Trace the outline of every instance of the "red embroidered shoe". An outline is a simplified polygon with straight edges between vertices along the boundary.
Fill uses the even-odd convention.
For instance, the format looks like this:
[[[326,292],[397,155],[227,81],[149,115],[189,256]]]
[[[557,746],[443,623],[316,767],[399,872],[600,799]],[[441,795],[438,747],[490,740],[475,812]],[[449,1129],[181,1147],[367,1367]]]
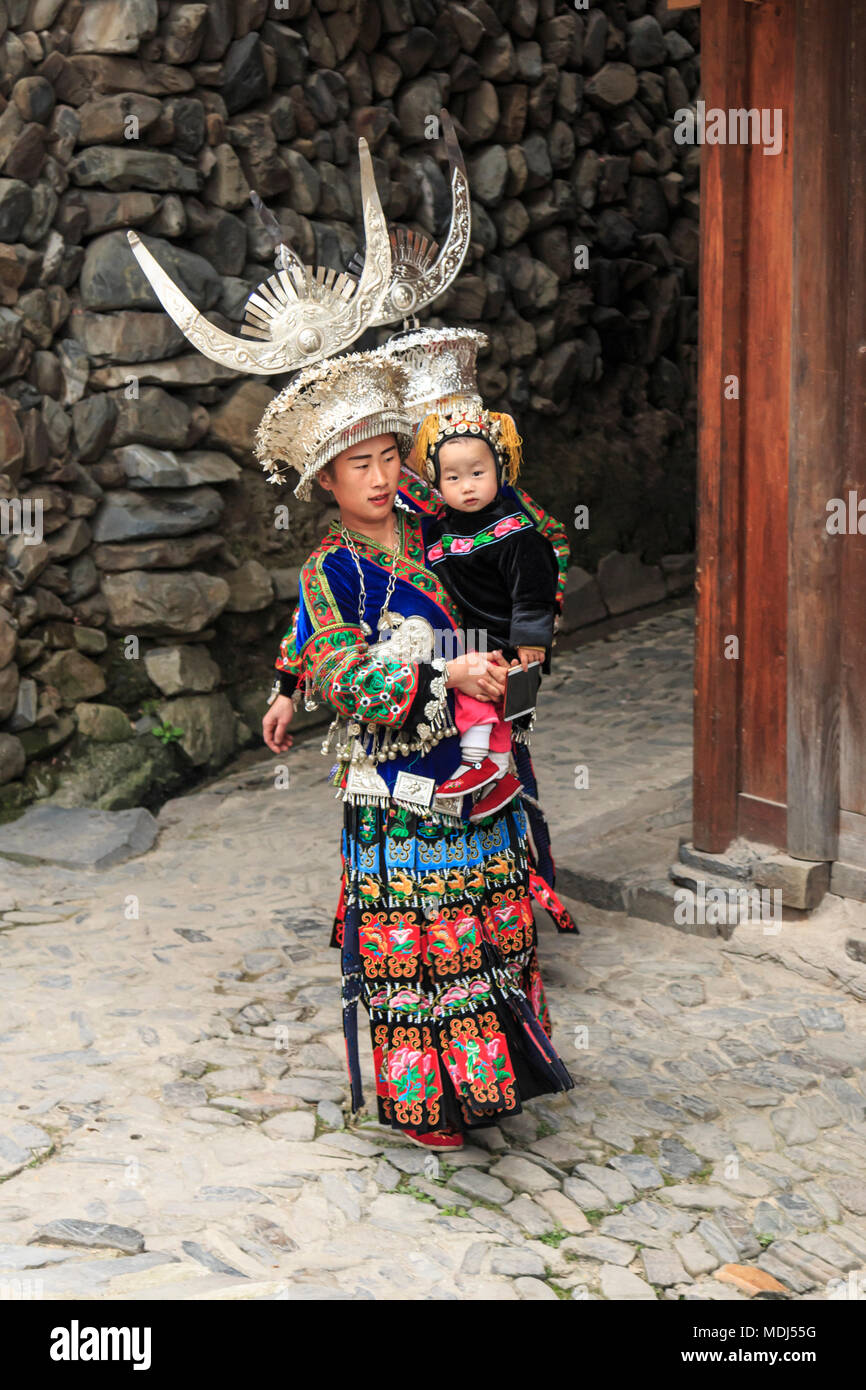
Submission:
[[[506,773],[497,780],[487,793],[473,805],[469,818],[471,822],[477,822],[491,815],[504,808],[522,789],[522,785],[519,779],[510,773]]]
[[[485,786],[499,775],[499,768],[488,756],[479,762],[461,764],[466,770],[453,776],[435,788],[435,796],[447,796],[464,795]]]
[[[418,1145],[429,1149],[450,1150],[463,1148],[463,1135],[455,1132],[431,1132],[424,1134],[420,1134],[413,1130],[405,1129],[401,1132],[407,1140]]]

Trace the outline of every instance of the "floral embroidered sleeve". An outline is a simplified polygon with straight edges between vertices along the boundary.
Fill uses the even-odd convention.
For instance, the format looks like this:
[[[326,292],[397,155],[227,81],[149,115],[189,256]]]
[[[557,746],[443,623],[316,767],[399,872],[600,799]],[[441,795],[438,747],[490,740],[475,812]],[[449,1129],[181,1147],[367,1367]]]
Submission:
[[[411,510],[429,515],[437,515],[443,508],[443,502],[438,493],[418,475],[404,465],[401,471],[398,487],[398,499]]]
[[[551,516],[522,489],[514,486],[513,490],[521,506],[532,519],[538,532],[551,543],[556,557],[558,576],[556,600],[556,612],[562,611],[570,550],[570,543],[565,525]]]
[[[282,639],[278,656],[275,665],[281,695],[292,696],[299,683],[302,675],[301,661],[297,648],[297,631],[300,608],[299,603],[294,610],[290,626]]]
[[[305,566],[301,576],[301,610],[297,631],[301,638],[307,629],[312,629],[299,654],[304,672],[311,675],[317,694],[340,715],[360,722],[405,730],[412,734],[430,723],[443,720],[447,699],[442,661],[410,662],[372,652],[359,625],[347,621],[341,614],[329,582],[327,557],[320,557]]]

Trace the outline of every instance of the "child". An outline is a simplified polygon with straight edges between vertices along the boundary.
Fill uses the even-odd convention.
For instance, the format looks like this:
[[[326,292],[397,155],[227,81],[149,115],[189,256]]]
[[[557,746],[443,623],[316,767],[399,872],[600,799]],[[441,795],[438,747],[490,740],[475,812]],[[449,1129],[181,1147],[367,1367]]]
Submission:
[[[416,464],[442,496],[445,506],[426,531],[428,564],[463,611],[466,627],[483,630],[488,649],[499,650],[508,664],[539,662],[549,671],[549,652],[552,645],[558,573],[553,547],[537,530],[526,513],[501,491],[503,482],[513,483],[520,466],[520,440],[512,417],[483,410],[479,399],[454,414],[428,416],[421,424],[415,443]],[[436,796],[458,796],[490,787],[473,807],[470,819],[476,822],[499,811],[521,790],[521,782],[508,771],[512,727],[502,719],[503,701],[484,702],[456,691],[454,720],[461,734],[461,764],[453,776],[436,788]]]

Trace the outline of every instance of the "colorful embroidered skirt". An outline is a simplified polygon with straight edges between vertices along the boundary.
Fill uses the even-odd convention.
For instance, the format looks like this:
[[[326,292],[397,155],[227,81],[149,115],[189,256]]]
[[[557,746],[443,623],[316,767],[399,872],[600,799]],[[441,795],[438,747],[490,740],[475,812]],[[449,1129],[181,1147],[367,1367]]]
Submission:
[[[343,841],[344,882],[334,941],[342,947],[344,1016],[354,1109],[363,1102],[357,1055],[357,1002],[363,1002],[370,1018],[380,1123],[421,1132],[470,1129],[519,1112],[527,1098],[569,1088],[574,1084],[550,1042],[550,1022],[537,960],[524,813],[518,802],[480,825],[451,826],[422,819],[401,807],[346,807]]]

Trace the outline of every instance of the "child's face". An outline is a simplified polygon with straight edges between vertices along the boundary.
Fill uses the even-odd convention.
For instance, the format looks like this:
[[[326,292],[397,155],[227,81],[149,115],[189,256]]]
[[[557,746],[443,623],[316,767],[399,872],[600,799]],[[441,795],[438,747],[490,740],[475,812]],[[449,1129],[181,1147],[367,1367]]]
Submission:
[[[495,459],[489,446],[479,438],[453,439],[439,449],[440,476],[439,490],[446,504],[460,512],[474,512],[485,506],[497,496],[498,488]]]

